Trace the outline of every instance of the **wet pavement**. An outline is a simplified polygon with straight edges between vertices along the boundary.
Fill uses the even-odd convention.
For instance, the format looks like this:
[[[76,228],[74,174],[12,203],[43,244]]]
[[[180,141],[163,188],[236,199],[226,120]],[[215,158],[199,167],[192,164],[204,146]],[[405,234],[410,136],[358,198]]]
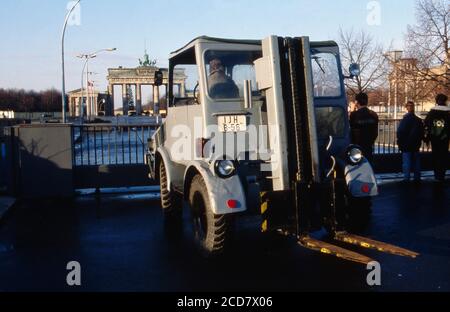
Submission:
[[[2,219],[4,215],[6,215],[9,209],[14,205],[15,201],[15,199],[11,197],[3,196],[0,195],[0,220]]]
[[[200,257],[194,249],[187,220],[182,237],[171,237],[165,234],[158,201],[150,194],[144,193],[133,195],[103,195],[100,203],[96,201],[95,196],[81,196],[72,201],[39,201],[18,203],[10,215],[0,225],[0,291],[258,291],[450,291],[450,185],[440,186],[429,181],[419,186],[388,183],[381,187],[382,195],[375,200],[372,222],[366,236],[414,250],[422,254],[415,260],[352,247],[348,248],[369,256],[381,263],[382,273],[382,286],[370,287],[365,283],[368,272],[364,266],[325,256],[298,247],[294,241],[284,238],[267,238],[258,233],[257,218],[245,218],[238,223],[237,236],[233,250],[221,260],[207,260]],[[82,286],[73,288],[66,285],[66,264],[71,261],[80,261],[82,273]]]

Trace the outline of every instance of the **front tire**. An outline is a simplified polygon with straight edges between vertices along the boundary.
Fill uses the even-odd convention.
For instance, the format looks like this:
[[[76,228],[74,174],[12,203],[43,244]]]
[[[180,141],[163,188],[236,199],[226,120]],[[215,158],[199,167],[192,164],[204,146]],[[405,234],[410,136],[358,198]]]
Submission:
[[[189,193],[189,203],[191,210],[195,240],[202,253],[206,256],[214,256],[223,253],[230,240],[231,224],[230,216],[226,215],[215,215],[212,210],[205,181],[199,174],[193,178]]]

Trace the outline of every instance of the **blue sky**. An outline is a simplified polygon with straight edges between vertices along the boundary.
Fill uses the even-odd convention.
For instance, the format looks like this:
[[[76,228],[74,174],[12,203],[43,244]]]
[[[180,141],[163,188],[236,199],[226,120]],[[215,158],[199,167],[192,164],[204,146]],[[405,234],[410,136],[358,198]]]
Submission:
[[[387,45],[393,41],[396,48],[401,48],[406,26],[414,22],[414,0],[379,0],[381,11],[381,23],[377,26],[370,26],[367,22],[369,0],[277,0],[191,0],[187,1],[175,0],[82,0],[80,26],[68,27],[66,38],[67,90],[80,88],[82,62],[74,56],[81,52],[91,52],[103,48],[116,47],[118,52],[103,54],[92,62],[91,70],[99,74],[94,78],[102,90],[106,87],[106,73],[108,67],[127,66],[136,67],[144,52],[145,40],[151,57],[158,59],[158,66],[166,66],[168,54],[199,35],[205,35],[235,38],[262,38],[270,34],[295,36],[308,35],[314,40],[336,39],[339,27],[346,29],[365,29]],[[60,88],[60,34],[68,0],[2,0],[0,7],[0,88],[20,88],[41,90],[51,87]]]

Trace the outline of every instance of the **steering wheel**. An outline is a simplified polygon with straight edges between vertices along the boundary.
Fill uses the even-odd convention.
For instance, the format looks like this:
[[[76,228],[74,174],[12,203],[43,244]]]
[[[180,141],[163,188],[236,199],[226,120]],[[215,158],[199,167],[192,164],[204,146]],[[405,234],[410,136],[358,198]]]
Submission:
[[[209,91],[212,98],[216,99],[233,98],[238,98],[239,96],[239,90],[237,86],[233,83],[229,81],[228,82],[215,84]]]
[[[198,81],[193,91],[193,96],[196,103],[196,104],[200,104],[199,99],[198,101],[197,92],[199,87],[199,83]]]

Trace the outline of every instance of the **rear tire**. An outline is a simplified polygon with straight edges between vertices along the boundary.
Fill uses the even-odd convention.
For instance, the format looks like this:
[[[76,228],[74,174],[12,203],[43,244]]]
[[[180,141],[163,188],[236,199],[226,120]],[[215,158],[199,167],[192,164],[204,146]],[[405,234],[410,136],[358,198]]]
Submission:
[[[189,203],[191,210],[193,225],[194,235],[196,243],[203,255],[208,256],[214,256],[222,254],[229,242],[231,229],[231,216],[225,215],[215,215],[212,210],[205,181],[199,174],[193,178],[189,193]]]
[[[182,201],[180,196],[178,196],[171,191],[169,189],[166,169],[164,163],[161,161],[159,168],[159,172],[161,193],[161,203],[164,219],[166,225],[178,225],[181,223],[182,215]]]

